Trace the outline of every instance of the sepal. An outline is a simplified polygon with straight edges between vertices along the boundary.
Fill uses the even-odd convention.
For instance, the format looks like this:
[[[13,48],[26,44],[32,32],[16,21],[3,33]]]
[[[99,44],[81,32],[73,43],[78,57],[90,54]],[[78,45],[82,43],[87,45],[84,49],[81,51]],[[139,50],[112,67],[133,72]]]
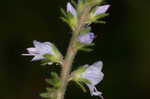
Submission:
[[[55,45],[52,45],[52,48],[55,54],[56,55],[48,54],[44,54],[43,57],[44,57],[48,60],[43,60],[42,63],[42,65],[50,65],[54,63],[57,63],[62,64],[63,58],[62,54],[60,52],[56,47]]]
[[[84,83],[92,84],[91,83],[91,82],[86,79],[82,77],[81,78],[82,73],[86,71],[88,67],[88,66],[85,65],[84,67],[80,68],[73,72],[72,73],[70,79],[69,77],[69,81],[73,81],[84,91],[82,92],[87,92],[86,87],[85,89]]]
[[[95,15],[97,16],[90,15],[90,23],[89,24],[93,23],[97,23],[99,18],[100,19],[101,19],[109,15],[109,13],[102,13],[104,14]],[[104,21],[99,21],[100,23],[104,23]]]
[[[40,94],[41,97],[47,99],[56,99],[58,91],[59,87],[60,89],[60,84],[61,86],[59,75],[58,77],[57,73],[53,72],[51,72],[52,79],[45,79],[46,82],[51,86],[53,87],[50,87],[46,88],[46,92]]]

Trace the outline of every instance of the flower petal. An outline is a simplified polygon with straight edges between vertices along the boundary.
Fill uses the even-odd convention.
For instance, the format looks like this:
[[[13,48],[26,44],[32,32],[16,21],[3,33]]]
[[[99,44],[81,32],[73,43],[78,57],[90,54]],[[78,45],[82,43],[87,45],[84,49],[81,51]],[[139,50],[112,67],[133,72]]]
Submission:
[[[101,70],[102,70],[103,65],[101,61],[99,61],[97,62],[90,66],[89,65],[88,69],[81,75],[92,83],[92,85],[96,85],[102,81],[104,76],[104,75]]]
[[[33,57],[32,61],[36,61],[46,59],[41,55],[37,55]]]
[[[110,6],[111,5],[102,5],[104,6],[99,6],[95,12],[94,15],[95,16],[99,14],[105,13],[108,9]]]
[[[55,55],[55,54],[52,47],[52,43],[48,42],[44,42],[42,43],[35,40],[33,42],[36,49],[38,53],[40,53],[42,55],[46,54],[50,54]]]
[[[72,6],[70,2],[68,2],[67,5],[67,12],[71,12],[74,17],[76,17],[77,16],[76,11],[73,6]]]

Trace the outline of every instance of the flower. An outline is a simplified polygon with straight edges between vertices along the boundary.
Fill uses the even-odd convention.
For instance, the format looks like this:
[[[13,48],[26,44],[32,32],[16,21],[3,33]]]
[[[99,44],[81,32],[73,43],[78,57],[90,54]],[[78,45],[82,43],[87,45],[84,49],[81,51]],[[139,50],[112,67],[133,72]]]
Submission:
[[[98,16],[96,15],[102,14],[106,12],[110,6],[111,5],[102,5],[104,6],[100,6],[98,7],[93,15],[94,16]]]
[[[91,95],[92,96],[100,96],[101,98],[102,93],[97,90],[95,86],[103,80],[104,75],[102,71],[103,64],[102,61],[99,61],[97,62],[92,65],[88,67],[86,71],[82,73],[82,77],[86,79],[92,83],[90,84],[86,83],[86,84],[89,88]]]
[[[88,45],[86,44],[91,44],[95,37],[94,33],[90,32],[85,34],[80,34],[78,38],[78,41],[83,44]]]
[[[34,61],[41,60],[45,59],[44,55],[46,54],[50,54],[51,55],[56,56],[56,55],[52,47],[54,45],[52,43],[48,42],[44,42],[42,43],[35,40],[33,41],[34,47],[32,48],[27,48],[28,54],[21,54],[24,56],[33,56],[35,57],[31,60]]]
[[[67,12],[70,12],[75,18],[77,15],[77,13],[73,6],[72,6],[70,2],[68,2],[67,5]]]

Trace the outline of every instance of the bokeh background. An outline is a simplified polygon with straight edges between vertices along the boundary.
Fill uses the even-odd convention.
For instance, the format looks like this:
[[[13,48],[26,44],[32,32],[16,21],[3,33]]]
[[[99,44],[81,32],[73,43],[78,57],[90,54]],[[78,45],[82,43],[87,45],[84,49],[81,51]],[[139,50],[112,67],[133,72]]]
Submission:
[[[31,57],[22,57],[21,54],[26,52],[25,49],[32,46],[32,40],[45,41],[50,41],[55,44],[59,48],[62,53],[65,53],[71,35],[71,31],[68,26],[59,19],[61,15],[60,10],[61,7],[65,8],[66,2],[68,0],[1,0],[0,3],[0,99],[41,99],[38,93],[44,92],[47,85],[44,80],[44,78],[49,77],[49,72],[54,70],[55,71],[59,71],[61,67],[57,66],[53,66],[43,67],[39,65],[39,62],[30,62]],[[104,19],[108,23],[104,25],[98,24],[92,24],[93,32],[95,32],[97,36],[95,41],[96,45],[93,52],[89,53],[83,52],[79,52],[74,63],[74,69],[81,65],[87,64],[87,63],[91,64],[96,61],[100,60],[104,61],[105,79],[96,87],[104,93],[105,88],[105,95],[104,95],[106,99],[148,99],[150,90],[150,60],[150,16],[150,0],[105,0],[112,6],[109,10],[110,16]],[[71,82],[68,87],[67,93],[65,99],[100,99],[97,97],[91,97],[89,93],[83,93],[78,86]]]

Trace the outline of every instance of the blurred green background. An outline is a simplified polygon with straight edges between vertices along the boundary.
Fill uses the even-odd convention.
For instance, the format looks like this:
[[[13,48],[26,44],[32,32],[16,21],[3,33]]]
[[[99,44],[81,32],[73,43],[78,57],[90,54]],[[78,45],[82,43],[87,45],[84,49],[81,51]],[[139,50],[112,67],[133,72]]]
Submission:
[[[33,46],[32,43],[33,40],[44,41],[50,41],[55,44],[59,48],[62,53],[65,53],[71,35],[71,31],[68,26],[59,19],[60,15],[60,9],[61,7],[65,8],[66,4],[66,0],[1,0],[0,3],[0,99],[42,99],[39,97],[39,93],[44,92],[47,85],[44,80],[44,78],[49,77],[49,72],[54,70],[55,71],[61,70],[59,66],[53,66],[43,67],[39,65],[39,62],[30,62],[31,57],[22,57],[21,54],[25,52],[25,48]],[[112,6],[109,10],[110,16],[106,18],[107,24],[103,25],[99,24],[92,24],[93,31],[97,36],[95,41],[96,45],[93,52],[89,53],[83,52],[79,52],[74,63],[74,69],[81,65],[87,64],[87,63],[91,64],[97,60],[101,60],[104,62],[105,78],[102,83],[97,86],[100,91],[104,92],[104,84],[105,86],[105,98],[108,99],[139,99],[137,98],[143,99],[149,97],[150,87],[150,44],[150,0],[105,0]],[[89,93],[83,93],[78,86],[71,82],[68,87],[67,93],[65,99],[100,99],[97,97],[91,97]]]

